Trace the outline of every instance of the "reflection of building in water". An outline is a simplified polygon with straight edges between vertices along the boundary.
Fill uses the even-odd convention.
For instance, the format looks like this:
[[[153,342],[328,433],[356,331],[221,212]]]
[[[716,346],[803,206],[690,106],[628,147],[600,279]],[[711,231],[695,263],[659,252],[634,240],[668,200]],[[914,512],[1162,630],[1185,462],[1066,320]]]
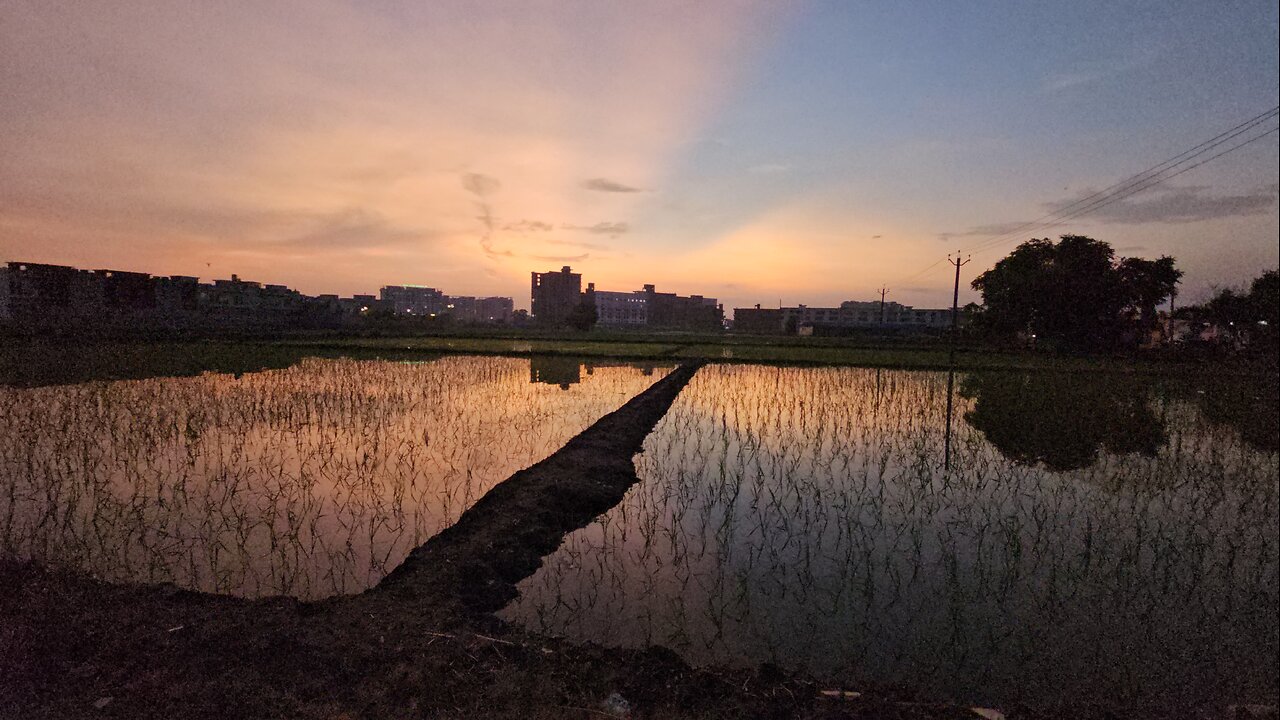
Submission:
[[[583,370],[590,377],[596,369],[611,367],[629,367],[639,370],[642,376],[647,377],[652,375],[657,366],[651,363],[607,362],[586,362],[579,358],[552,356],[531,356],[530,361],[530,382],[557,385],[566,390],[570,385],[581,382]]]
[[[578,359],[552,356],[532,356],[530,360],[530,382],[557,385],[564,389],[581,381],[581,363]]]

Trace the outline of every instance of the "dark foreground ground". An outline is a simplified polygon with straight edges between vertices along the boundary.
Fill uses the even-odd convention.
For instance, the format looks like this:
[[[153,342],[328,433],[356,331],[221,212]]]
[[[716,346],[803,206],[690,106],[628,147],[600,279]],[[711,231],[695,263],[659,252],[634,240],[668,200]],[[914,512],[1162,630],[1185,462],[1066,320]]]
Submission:
[[[449,528],[420,547],[376,588],[357,596],[307,603],[281,598],[252,601],[188,592],[169,586],[115,586],[14,561],[0,562],[0,716],[16,718],[250,718],[620,717],[657,718],[799,717],[912,718],[1202,718],[1275,717],[1274,708],[1195,707],[1181,711],[1114,708],[1103,698],[1081,698],[1077,706],[1052,708],[1001,707],[1002,715],[988,714],[893,687],[828,688],[769,667],[752,670],[695,670],[665,649],[621,650],[573,644],[507,627],[491,615],[515,596],[515,583],[531,574],[567,534],[618,502],[636,478],[631,458],[696,368],[683,366],[573,440],[557,454],[501,483]]]

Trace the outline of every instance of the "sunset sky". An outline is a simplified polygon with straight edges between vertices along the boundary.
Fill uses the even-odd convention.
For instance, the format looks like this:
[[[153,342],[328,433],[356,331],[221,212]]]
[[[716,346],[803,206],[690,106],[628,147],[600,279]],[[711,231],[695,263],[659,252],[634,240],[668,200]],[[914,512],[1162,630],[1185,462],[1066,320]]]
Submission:
[[[379,0],[82,2],[0,0],[0,259],[285,283],[310,294],[375,292],[382,284],[427,284],[457,295],[507,295],[527,309],[530,273],[569,264],[603,289],[632,290],[650,282],[665,290],[716,296],[728,307],[869,300],[886,283],[892,299],[919,306],[949,305],[951,275],[938,260],[1177,154],[1279,103],[1276,1],[990,2],[472,2]],[[1185,270],[1183,297],[1199,299],[1213,286],[1240,284],[1277,263],[1277,141],[1276,134],[1067,226],[1026,233],[975,257],[968,279],[1027,237],[1079,232],[1109,241],[1124,255],[1174,255]]]

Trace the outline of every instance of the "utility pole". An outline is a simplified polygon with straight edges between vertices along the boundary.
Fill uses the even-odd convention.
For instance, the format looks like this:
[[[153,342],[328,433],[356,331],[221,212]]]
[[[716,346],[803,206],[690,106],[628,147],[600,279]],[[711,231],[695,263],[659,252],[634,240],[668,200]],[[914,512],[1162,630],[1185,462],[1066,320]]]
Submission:
[[[953,408],[953,399],[955,372],[955,356],[958,333],[958,295],[960,268],[971,261],[971,256],[962,259],[958,253],[953,261],[948,255],[948,260],[956,268],[953,295],[952,322],[952,334],[950,346],[950,357],[947,393],[946,428],[944,444],[944,471],[949,472],[951,452],[951,424]]]
[[[955,281],[953,295],[952,324],[951,353],[951,358],[954,363],[955,350],[958,333],[958,292],[961,266],[968,264],[971,260],[971,256],[962,259],[958,253],[954,259],[948,258],[949,262],[955,267]]]
[[[882,287],[879,291],[881,299],[880,300],[880,323],[882,326],[885,322],[885,298],[890,289]]]

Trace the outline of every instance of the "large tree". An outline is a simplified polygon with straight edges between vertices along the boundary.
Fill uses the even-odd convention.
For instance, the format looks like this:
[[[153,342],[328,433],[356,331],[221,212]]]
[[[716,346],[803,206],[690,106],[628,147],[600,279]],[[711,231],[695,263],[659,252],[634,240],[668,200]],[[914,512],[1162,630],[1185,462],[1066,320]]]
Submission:
[[[1080,235],[1064,235],[1057,243],[1047,238],[1027,241],[973,281],[972,286],[983,294],[982,324],[997,335],[1033,334],[1045,343],[1064,349],[1090,349],[1115,345],[1130,330],[1136,331],[1155,323],[1156,307],[1173,293],[1181,273],[1167,256],[1154,261],[1135,258],[1117,259],[1110,244]]]

